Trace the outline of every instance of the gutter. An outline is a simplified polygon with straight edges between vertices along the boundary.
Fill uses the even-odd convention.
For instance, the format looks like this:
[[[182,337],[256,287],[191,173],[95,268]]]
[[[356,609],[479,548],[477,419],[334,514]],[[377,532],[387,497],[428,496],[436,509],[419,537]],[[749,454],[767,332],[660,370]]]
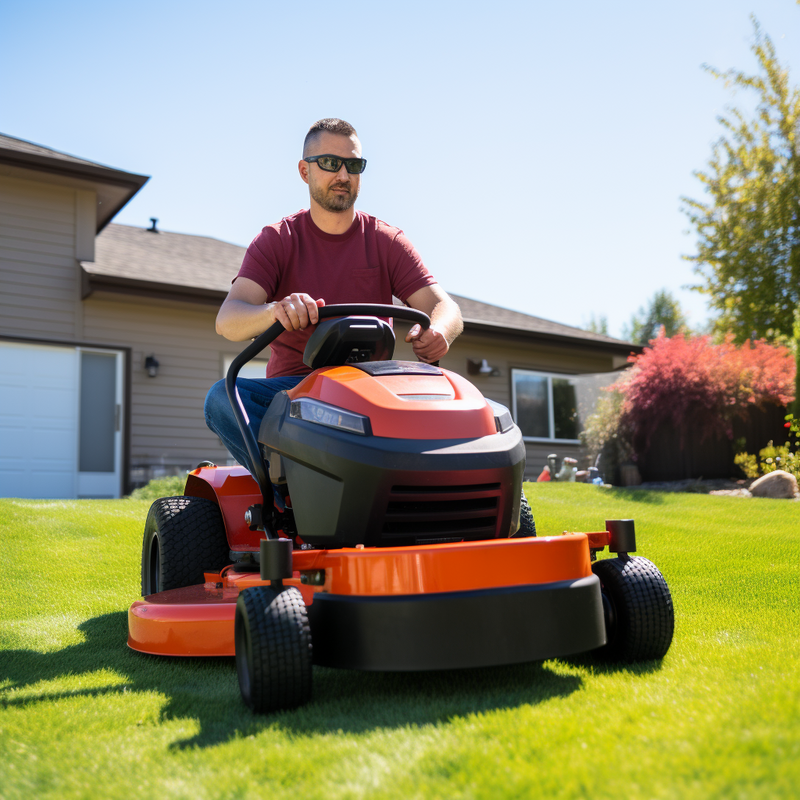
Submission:
[[[504,337],[511,335],[528,339],[573,346],[578,345],[592,349],[599,349],[627,354],[642,354],[644,346],[617,340],[598,340],[544,331],[536,331],[493,322],[489,323],[479,320],[464,318],[464,332],[492,334]]]
[[[97,291],[107,291],[125,294],[178,301],[190,300],[219,306],[227,295],[227,291],[186,285],[170,284],[94,273],[86,268],[87,262],[81,262],[81,278],[82,300]],[[490,323],[474,319],[464,318],[464,332],[493,335],[506,339],[510,337],[572,347],[576,346],[624,355],[643,353],[643,346],[616,340],[600,340],[544,331],[536,331],[494,322]]]

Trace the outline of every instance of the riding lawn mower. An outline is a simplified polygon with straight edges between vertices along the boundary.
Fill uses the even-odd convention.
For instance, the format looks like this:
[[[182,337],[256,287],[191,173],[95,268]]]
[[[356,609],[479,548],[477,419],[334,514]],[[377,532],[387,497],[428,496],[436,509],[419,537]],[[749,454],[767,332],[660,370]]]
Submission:
[[[428,316],[406,307],[360,304],[321,307],[319,323],[307,343],[303,361],[313,371],[294,388],[276,394],[255,436],[235,390],[239,370],[285,331],[277,322],[236,356],[226,376],[226,388],[254,470],[203,463],[188,475],[183,496],[158,499],[151,507],[145,526],[142,555],[142,596],[129,610],[129,647],[142,652],[165,656],[235,656],[242,699],[253,711],[265,713],[301,706],[311,698],[313,665],[372,671],[424,671],[485,667],[542,660],[592,651],[600,658],[634,662],[664,658],[675,628],[672,598],[663,576],[649,560],[631,555],[636,549],[634,520],[606,520],[604,530],[537,537],[534,519],[522,489],[526,453],[522,434],[506,408],[487,399],[465,378],[432,364],[393,360],[395,337],[387,317],[429,326]],[[617,557],[597,560],[595,555],[606,547]]]

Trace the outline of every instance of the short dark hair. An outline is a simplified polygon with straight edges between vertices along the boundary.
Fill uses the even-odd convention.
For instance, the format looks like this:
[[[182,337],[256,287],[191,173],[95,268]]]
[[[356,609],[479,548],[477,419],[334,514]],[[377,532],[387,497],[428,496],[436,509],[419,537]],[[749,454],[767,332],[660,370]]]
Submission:
[[[349,137],[352,136],[358,137],[356,130],[351,124],[343,120],[336,118],[324,118],[314,123],[310,128],[305,138],[303,148],[303,156],[311,145],[321,134],[325,132]]]

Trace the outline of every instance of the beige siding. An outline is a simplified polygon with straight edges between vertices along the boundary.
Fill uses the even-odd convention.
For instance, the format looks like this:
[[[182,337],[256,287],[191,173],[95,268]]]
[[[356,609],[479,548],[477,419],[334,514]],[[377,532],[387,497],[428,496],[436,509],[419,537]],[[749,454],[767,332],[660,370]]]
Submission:
[[[46,339],[75,339],[80,333],[79,275],[75,255],[76,192],[70,189],[0,176],[0,306],[0,333]]]
[[[229,342],[214,332],[215,306],[155,300],[97,292],[84,302],[84,340],[109,346],[132,347],[131,406],[131,463],[135,469],[145,467],[171,472],[193,466],[206,458],[223,464],[230,458],[217,437],[206,428],[203,415],[203,402],[209,387],[222,377],[224,357],[236,355],[244,345]],[[467,376],[488,397],[511,407],[511,367],[572,373],[607,371],[612,367],[611,357],[570,348],[559,349],[540,345],[507,345],[495,339],[466,334],[459,338],[441,365],[466,376],[467,359],[479,361],[484,358],[500,371],[498,376]],[[574,445],[529,443],[526,478],[536,479],[550,452],[581,457],[580,448]],[[396,358],[413,359],[411,348],[403,340],[408,326],[397,325]],[[144,359],[152,353],[160,363],[158,376],[150,379],[144,369]]]
[[[581,374],[612,371],[618,364],[611,355],[603,352],[543,343],[509,344],[492,337],[466,333],[459,337],[440,365],[465,376],[487,397],[512,408],[511,370],[517,368],[571,374]],[[573,444],[527,442],[526,480],[535,480],[547,462],[547,455],[555,453],[561,458],[568,456],[578,459],[580,469],[588,466],[587,456],[581,447]],[[479,361],[483,359],[500,372],[496,375],[467,375],[467,360]],[[413,359],[411,347],[402,340],[409,327],[398,323],[396,358]]]
[[[223,356],[237,354],[243,346],[225,340],[214,332],[215,307],[204,305],[137,298],[130,296],[96,293],[85,300],[85,340],[132,347],[131,403],[131,462],[134,467],[163,467],[168,474],[175,468],[191,467],[206,459],[225,464],[229,455],[218,439],[206,426],[203,414],[203,403],[209,387],[222,377]],[[150,379],[144,368],[144,359],[152,353],[160,364],[158,376]]]

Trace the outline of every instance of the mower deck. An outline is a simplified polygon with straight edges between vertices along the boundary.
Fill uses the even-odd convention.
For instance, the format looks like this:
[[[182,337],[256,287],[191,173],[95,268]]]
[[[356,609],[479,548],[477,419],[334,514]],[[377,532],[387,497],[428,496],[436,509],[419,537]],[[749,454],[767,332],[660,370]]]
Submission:
[[[296,550],[293,554],[293,577],[283,582],[298,588],[308,609],[315,664],[356,669],[403,671],[484,666],[524,662],[590,650],[603,645],[606,639],[600,583],[591,568],[590,549],[607,545],[608,532],[548,537],[493,540],[412,547],[346,548],[331,550]],[[206,573],[205,584],[156,593],[134,603],[129,610],[129,647],[149,654],[195,656],[233,656],[236,601],[243,588],[268,584],[256,572],[236,572],[227,567],[219,573]]]

